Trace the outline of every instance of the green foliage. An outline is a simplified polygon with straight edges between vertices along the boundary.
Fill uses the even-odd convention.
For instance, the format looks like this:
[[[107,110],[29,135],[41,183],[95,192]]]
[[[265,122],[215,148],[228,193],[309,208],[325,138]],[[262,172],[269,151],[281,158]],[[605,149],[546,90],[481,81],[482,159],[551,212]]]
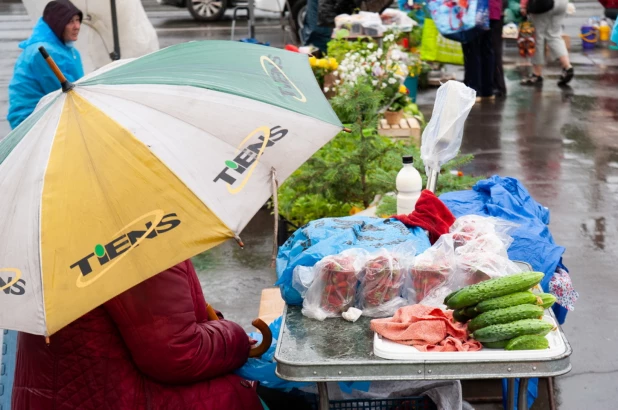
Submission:
[[[388,109],[388,111],[390,111],[395,112],[404,110],[409,104],[410,106],[411,102],[408,96],[404,93],[398,92],[395,96],[395,97],[393,101],[390,105]]]
[[[360,82],[348,88],[332,100],[333,108],[342,120],[352,129],[351,133],[342,132],[322,148],[295,172],[279,189],[279,211],[288,220],[298,226],[319,218],[349,215],[353,207],[367,208],[377,195],[395,191],[395,178],[401,167],[401,156],[406,155],[414,155],[415,165],[425,180],[419,147],[393,142],[389,139],[378,135],[377,130],[378,110],[382,96],[366,83]],[[444,174],[440,176],[438,192],[467,189],[478,179],[468,177],[455,177],[448,172],[470,161],[473,156],[460,156],[444,167]],[[393,215],[397,209],[395,204],[395,211],[385,208],[383,215]]]
[[[343,61],[347,53],[352,52],[357,52],[365,48],[367,40],[360,38],[355,41],[347,40],[343,38],[336,38],[330,40],[327,45],[327,56],[335,58],[339,62]]]

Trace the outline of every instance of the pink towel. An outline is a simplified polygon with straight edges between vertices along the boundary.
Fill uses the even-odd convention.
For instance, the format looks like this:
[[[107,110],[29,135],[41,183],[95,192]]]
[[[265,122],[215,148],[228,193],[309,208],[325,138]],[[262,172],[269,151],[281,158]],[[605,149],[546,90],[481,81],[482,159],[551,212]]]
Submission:
[[[420,351],[450,352],[455,351],[478,351],[483,347],[479,342],[468,338],[467,325],[454,322],[452,316],[452,311],[444,311],[439,308],[418,304],[401,307],[392,318],[378,319],[371,320],[371,329],[385,338],[400,344],[411,345]]]

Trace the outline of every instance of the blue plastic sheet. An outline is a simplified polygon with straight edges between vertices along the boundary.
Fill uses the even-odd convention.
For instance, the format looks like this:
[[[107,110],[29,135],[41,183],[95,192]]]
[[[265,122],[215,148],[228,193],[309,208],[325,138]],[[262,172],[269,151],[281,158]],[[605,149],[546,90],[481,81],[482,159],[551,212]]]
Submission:
[[[335,255],[347,249],[356,248],[365,249],[371,251],[382,248],[391,249],[405,242],[411,242],[416,250],[417,254],[422,253],[431,246],[427,234],[419,227],[409,228],[402,223],[394,219],[387,219],[353,216],[338,218],[327,218],[313,221],[297,230],[279,250],[277,261],[277,272],[278,280],[276,284],[280,286],[282,297],[289,305],[297,305],[302,304],[302,296],[292,287],[293,271],[296,266],[313,266],[325,256]]]
[[[282,379],[275,375],[276,365],[274,358],[277,342],[277,338],[281,327],[282,317],[280,317],[268,325],[273,335],[273,340],[271,345],[267,352],[259,358],[249,358],[245,365],[234,373],[247,380],[258,381],[264,387],[289,391],[295,388],[300,388],[308,385],[311,383],[291,382]],[[261,333],[250,333],[249,335],[255,340],[262,341],[262,337]]]

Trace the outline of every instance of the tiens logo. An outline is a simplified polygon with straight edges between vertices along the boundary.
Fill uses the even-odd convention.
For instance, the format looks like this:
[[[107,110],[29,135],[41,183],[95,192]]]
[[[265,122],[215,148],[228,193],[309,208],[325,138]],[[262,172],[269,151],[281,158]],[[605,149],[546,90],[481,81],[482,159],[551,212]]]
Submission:
[[[263,68],[267,75],[279,85],[279,91],[283,96],[290,97],[300,102],[305,103],[307,99],[297,86],[290,80],[283,70],[280,57],[272,56],[261,56],[260,61]]]
[[[216,177],[213,182],[222,181],[226,183],[228,191],[232,194],[236,194],[242,190],[249,180],[266,148],[271,147],[287,135],[288,129],[282,129],[279,125],[270,129],[264,126],[256,129],[249,134],[237,147],[237,156],[232,160],[225,161],[225,167]],[[237,181],[241,176],[243,176],[243,180]],[[250,143],[252,140],[258,142]],[[258,134],[260,136],[255,138]]]
[[[160,210],[156,210],[141,216],[124,227],[114,235],[115,239],[105,245],[101,244],[97,244],[94,248],[94,252],[87,255],[70,266],[71,269],[78,268],[80,272],[77,279],[76,286],[82,288],[88,286],[101,277],[117,263],[129,254],[129,252],[138,247],[145,239],[154,239],[161,235],[174,229],[182,223],[175,213],[164,215],[164,211]],[[138,223],[145,228],[128,230],[137,227]]]
[[[3,294],[20,296],[25,294],[25,289],[26,283],[22,278],[21,280],[22,273],[19,269],[13,268],[2,268],[0,271],[0,290],[5,293]]]

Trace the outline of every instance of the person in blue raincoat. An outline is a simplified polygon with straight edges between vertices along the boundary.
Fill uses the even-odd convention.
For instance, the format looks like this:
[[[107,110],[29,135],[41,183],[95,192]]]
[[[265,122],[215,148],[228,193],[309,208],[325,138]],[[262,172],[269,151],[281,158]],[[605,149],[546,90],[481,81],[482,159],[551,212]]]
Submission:
[[[78,80],[84,73],[80,54],[73,44],[77,40],[83,16],[82,12],[68,0],[56,0],[48,3],[45,8],[43,14],[34,27],[31,37],[18,45],[23,51],[16,62],[13,76],[9,85],[9,107],[8,120],[12,128],[15,128],[34,111],[40,99],[49,93],[61,88],[60,83],[39,52],[38,48],[43,45],[67,79],[72,82]]]

